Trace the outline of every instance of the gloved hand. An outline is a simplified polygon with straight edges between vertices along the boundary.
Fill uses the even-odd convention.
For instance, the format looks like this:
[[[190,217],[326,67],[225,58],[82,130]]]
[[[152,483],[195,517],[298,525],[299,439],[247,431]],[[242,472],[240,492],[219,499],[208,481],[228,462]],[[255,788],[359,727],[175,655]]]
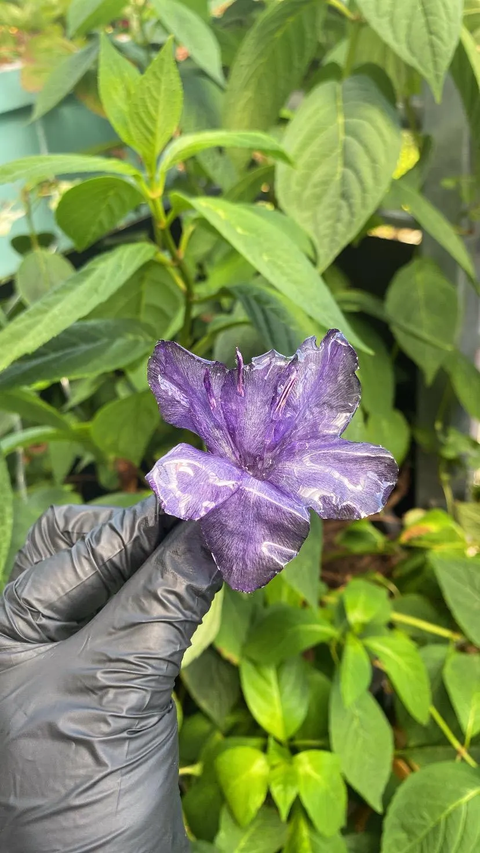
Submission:
[[[178,785],[177,716],[171,694],[185,649],[222,581],[195,523],[181,523],[160,513],[153,497],[128,510],[71,506],[50,508],[34,526],[13,570],[17,578],[6,586],[0,605],[0,852],[5,853],[183,853],[190,850],[183,826]]]

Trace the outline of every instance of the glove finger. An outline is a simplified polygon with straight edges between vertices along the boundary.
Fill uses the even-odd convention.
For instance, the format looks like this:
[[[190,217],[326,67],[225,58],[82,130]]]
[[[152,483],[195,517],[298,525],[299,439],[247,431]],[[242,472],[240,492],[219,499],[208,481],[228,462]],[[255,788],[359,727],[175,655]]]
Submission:
[[[138,706],[138,711],[159,711],[168,706],[184,653],[222,583],[222,578],[204,542],[199,525],[194,522],[180,524],[170,533],[141,568],[108,603],[104,609],[72,639],[79,646],[80,656],[86,656],[87,668],[115,700],[130,708]]]
[[[78,539],[98,525],[107,521],[118,512],[118,507],[70,505],[50,506],[30,528],[24,545],[19,551],[16,556],[9,580],[14,580],[25,570],[64,549],[72,547]]]
[[[176,520],[161,513],[153,496],[133,507],[118,511],[105,523],[98,526],[82,537],[71,547],[55,554],[27,570],[5,588],[0,605],[0,633],[13,639],[33,643],[56,642],[69,636],[97,612],[105,603],[140,566],[154,550]]]

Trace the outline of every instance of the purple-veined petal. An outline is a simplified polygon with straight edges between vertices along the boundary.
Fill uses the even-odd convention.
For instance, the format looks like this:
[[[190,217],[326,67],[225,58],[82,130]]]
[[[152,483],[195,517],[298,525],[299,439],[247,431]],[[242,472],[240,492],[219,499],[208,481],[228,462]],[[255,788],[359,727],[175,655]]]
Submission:
[[[257,462],[262,466],[268,435],[268,427],[271,422],[272,401],[276,395],[278,385],[291,359],[272,350],[255,358],[244,367],[241,354],[237,352],[237,368],[229,371],[222,388],[221,399],[222,410],[228,430],[243,465],[258,470]]]
[[[231,463],[215,455],[198,450],[186,444],[179,444],[156,463],[154,467],[146,477],[149,484],[159,499],[163,509],[168,514],[184,520],[197,520],[225,501],[238,489],[243,473]]]
[[[297,553],[309,532],[309,513],[296,501],[282,493],[268,482],[256,480],[245,473],[236,492],[221,505],[206,515],[200,523],[206,542],[224,578],[232,588],[245,592],[250,592],[267,584]]]
[[[168,341],[159,341],[148,364],[148,379],[150,387],[156,398],[163,419],[175,426],[192,431],[201,437],[210,451],[234,459],[235,455],[230,437],[226,428],[220,403],[221,389],[229,370],[223,364],[202,359],[192,354],[174,342]]]
[[[358,367],[358,361],[355,351],[339,331],[330,329],[318,348],[313,337],[308,339],[301,345],[286,371],[274,402],[272,416],[275,422],[272,445],[272,449],[281,441],[287,442],[309,438],[338,437],[346,429],[358,406],[360,399],[360,384],[355,372]]]
[[[355,443],[340,439],[325,441],[302,441],[291,444],[278,453],[273,471],[269,474],[269,481],[288,494],[294,496],[306,506],[310,507],[323,518],[338,519],[357,519],[379,512],[385,504],[397,480],[398,467],[392,455],[384,448],[366,443]]]

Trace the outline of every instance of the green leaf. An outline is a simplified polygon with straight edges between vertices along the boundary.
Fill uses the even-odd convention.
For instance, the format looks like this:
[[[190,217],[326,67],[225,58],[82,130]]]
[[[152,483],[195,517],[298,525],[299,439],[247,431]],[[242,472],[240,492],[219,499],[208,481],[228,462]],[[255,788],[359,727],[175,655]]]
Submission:
[[[237,701],[240,691],[238,674],[235,668],[224,660],[212,649],[208,648],[202,655],[182,670],[181,676],[189,692],[199,707],[222,729],[229,714]]]
[[[98,27],[108,24],[119,15],[126,4],[126,0],[73,0],[68,7],[67,18],[68,35],[71,37],[77,35],[82,35]]]
[[[156,339],[147,327],[133,320],[113,320],[95,320],[76,323],[30,355],[23,357],[0,374],[0,390],[42,382],[56,382],[65,377],[72,379],[93,376],[123,367],[152,350]]]
[[[424,725],[428,722],[431,699],[430,685],[427,671],[414,643],[405,635],[399,632],[395,632],[387,635],[367,637],[364,642],[368,649],[379,659],[401,700],[411,715],[419,722]]]
[[[3,455],[0,455],[0,582],[7,580],[4,576],[5,566],[10,547],[13,527],[13,496],[8,467]]]
[[[392,203],[401,207],[407,209],[422,228],[429,234],[450,254],[472,279],[475,279],[475,271],[473,263],[463,241],[443,214],[412,186],[407,177],[392,182],[388,196],[388,204]]]
[[[325,327],[340,328],[353,344],[365,347],[357,337],[338,308],[328,288],[304,255],[287,235],[257,213],[254,206],[236,204],[217,198],[197,197],[187,200],[220,234],[268,280],[283,294],[303,310],[307,309],[310,316],[317,320]]]
[[[213,599],[212,605],[193,635],[190,647],[185,652],[182,665],[185,667],[203,653],[207,647],[213,643],[218,633],[221,623],[224,592],[223,586]]]
[[[360,30],[354,58],[354,69],[366,64],[375,63],[387,74],[393,85],[398,96],[398,100],[403,102],[405,98],[420,95],[421,89],[421,79],[417,72],[403,62],[389,46],[367,25],[363,25]],[[348,38],[342,43],[338,44],[336,50],[344,52],[344,58],[341,63],[344,68],[349,44]],[[331,56],[331,61],[337,61],[337,56]]]
[[[133,145],[134,132],[130,126],[129,115],[129,108],[137,85],[140,79],[140,74],[136,67],[116,50],[107,36],[103,34],[101,38],[101,44],[98,81],[100,98],[104,109],[110,122],[122,140],[128,144]]]
[[[458,520],[469,541],[480,542],[480,504],[475,502],[457,502],[455,507]]]
[[[248,636],[243,651],[246,655],[256,662],[274,665],[294,655],[323,642],[328,642],[337,635],[336,629],[318,614],[311,610],[296,609],[284,604],[279,604],[269,608],[262,620],[256,621]]]
[[[471,140],[475,154],[477,173],[479,168],[480,138],[480,58],[475,37],[463,26],[460,41],[457,47],[450,69],[455,84],[461,97],[471,130]]]
[[[43,424],[59,429],[69,429],[71,425],[68,419],[62,415],[52,406],[43,400],[32,391],[25,389],[20,389],[15,391],[0,391],[0,410],[12,412],[18,414],[22,418],[34,423]]]
[[[431,383],[452,349],[455,340],[458,315],[458,299],[456,289],[444,276],[441,270],[431,259],[416,259],[400,269],[389,286],[386,297],[386,310],[391,328],[400,346],[424,372],[427,384]]]
[[[143,202],[144,198],[136,187],[121,178],[113,176],[103,176],[84,181],[68,190],[62,197],[56,209],[56,219],[59,226],[72,240],[80,252],[111,231],[126,215],[131,210]]]
[[[473,362],[464,356],[461,352],[456,351],[448,356],[444,364],[444,368],[447,372],[452,383],[455,393],[464,409],[474,418],[480,419],[480,373]]]
[[[439,762],[410,775],[397,791],[390,806],[385,822],[382,853],[462,853],[476,853],[480,843],[480,777],[477,771],[464,765],[451,762]]]
[[[317,41],[316,25],[318,6],[310,0],[285,0],[281,3],[271,4],[249,29],[239,48],[230,71],[225,101],[225,126],[230,129],[239,130],[267,129],[276,123],[280,110],[285,104],[290,93],[300,86],[304,74],[315,52]]]
[[[97,305],[103,302],[113,293],[140,267],[155,254],[155,247],[145,242],[122,246],[90,262],[64,282],[49,292],[16,318],[0,332],[0,371],[8,366],[19,357],[33,351],[62,332],[74,322],[87,314]]]
[[[289,750],[283,747],[271,738],[268,749],[268,757],[270,765],[269,788],[273,799],[278,808],[282,821],[286,821],[292,805],[298,793],[298,780],[297,771]]]
[[[340,761],[338,756],[326,751],[314,750],[307,750],[297,754],[294,759],[298,775],[299,791],[301,800],[309,816],[316,827],[322,834],[328,837],[333,836],[346,822],[347,791],[340,772]]]
[[[22,260],[16,274],[16,288],[23,301],[28,305],[36,301],[48,292],[71,276],[75,271],[71,263],[60,254],[54,254],[44,249],[38,249],[25,255]]]
[[[310,696],[307,715],[297,734],[298,738],[308,740],[326,740],[328,736],[328,714],[331,686],[331,682],[323,673],[316,669],[310,669],[308,673],[309,689],[309,696]]]
[[[349,632],[346,636],[344,649],[341,661],[340,670],[340,682],[342,698],[345,708],[349,708],[368,688],[370,684],[372,673],[370,661],[362,641],[357,638],[353,633]]]
[[[419,71],[429,83],[438,102],[441,98],[444,79],[460,36],[462,21],[463,0],[422,0],[421,10],[416,0],[405,0],[400,4],[393,0],[358,0],[358,6],[362,14],[370,25],[387,44],[404,60]]]
[[[381,202],[389,185],[400,152],[401,138],[396,111],[370,77],[358,74],[346,80],[327,79],[309,93],[293,118],[283,138],[285,148],[291,154],[295,167],[277,164],[277,191],[281,207],[309,233],[316,244],[318,255],[317,266],[320,271],[325,270],[339,253],[356,235]]]
[[[462,654],[455,651],[447,660],[443,675],[445,684],[463,731],[469,740],[480,732],[480,654]]]
[[[165,174],[172,167],[206,149],[215,147],[232,148],[245,148],[261,152],[284,162],[289,162],[290,158],[279,143],[273,138],[264,133],[221,130],[206,130],[195,133],[185,134],[170,143],[165,150],[160,167],[160,171]]]
[[[446,601],[457,622],[466,634],[476,645],[480,646],[480,623],[478,617],[480,610],[480,557],[463,557],[454,552],[450,553],[429,552],[428,558],[432,565]]]
[[[96,414],[92,422],[91,433],[93,440],[105,455],[132,461],[136,466],[140,465],[146,448],[158,424],[158,411],[156,401],[150,391],[146,391],[115,400],[102,407]]]
[[[382,587],[361,579],[354,579],[348,583],[343,592],[343,599],[348,621],[352,627],[361,629],[370,622],[387,622],[390,615],[391,607],[387,591]]]
[[[348,710],[343,703],[338,683],[332,687],[330,706],[330,731],[333,750],[340,758],[342,772],[349,783],[377,812],[382,812],[382,796],[390,774],[393,755],[393,737],[391,728],[381,709],[370,693],[364,693]]]
[[[359,370],[358,377],[361,383],[361,403],[366,412],[373,414],[386,414],[391,411],[394,402],[395,384],[393,367],[390,355],[382,337],[372,328],[371,324],[354,316],[349,318],[349,322],[357,334],[368,346],[372,350],[372,354],[368,354],[362,351],[358,351]]]
[[[321,519],[312,511],[310,517],[311,524],[309,534],[297,557],[292,560],[283,570],[282,577],[290,587],[300,594],[311,607],[318,607],[320,588],[320,571],[323,537],[323,525]]]
[[[215,847],[221,853],[278,853],[284,845],[286,836],[286,829],[275,810],[264,807],[259,812],[256,817],[248,827],[242,828],[237,825],[226,807],[222,813],[219,832],[215,840]]]
[[[256,607],[256,599],[250,594],[240,593],[225,585],[221,624],[215,641],[215,645],[221,656],[238,666],[241,657],[243,648]]]
[[[262,727],[280,741],[284,742],[296,732],[305,718],[308,708],[308,685],[304,662],[298,658],[291,658],[278,667],[256,664],[246,659],[242,660],[240,666],[240,676],[244,697],[251,714]]]
[[[76,174],[102,172],[123,174],[135,177],[139,174],[138,170],[126,162],[118,159],[75,154],[56,154],[54,155],[38,155],[26,157],[15,160],[0,167],[0,184],[12,183],[18,180],[22,180],[29,185],[35,185],[45,180],[49,180],[58,175]]]
[[[64,99],[72,91],[96,60],[98,53],[98,41],[92,41],[87,47],[66,57],[54,69],[48,78],[36,101],[32,115],[32,120],[36,120],[46,114]]]
[[[155,9],[162,23],[181,45],[185,47],[196,65],[220,85],[224,85],[220,48],[212,30],[194,10],[175,0],[152,0]]]
[[[277,291],[259,277],[255,281],[244,284],[235,284],[229,288],[239,299],[246,313],[264,341],[266,348],[273,348],[284,354],[293,354],[306,338],[324,332],[327,328],[319,327],[319,323],[310,318],[302,309],[282,293]]]
[[[289,825],[289,834],[287,844],[284,849],[284,853],[348,853],[343,838],[339,834],[329,838],[319,834],[309,823],[301,810],[298,809]]]
[[[269,765],[265,754],[257,749],[245,746],[229,749],[219,755],[215,763],[218,778],[228,804],[237,823],[243,827],[251,823],[266,798],[268,787]]]
[[[131,97],[128,120],[132,136],[132,145],[143,158],[148,174],[152,176],[156,173],[157,158],[179,124],[182,111],[183,98],[182,85],[173,52],[172,40],[168,39],[163,48],[157,55],[137,84]]]
[[[399,465],[403,462],[410,446],[410,428],[408,422],[402,412],[392,408],[390,411],[378,412],[373,412],[369,415],[366,427],[366,432],[365,439],[371,443],[381,445],[391,452]]]

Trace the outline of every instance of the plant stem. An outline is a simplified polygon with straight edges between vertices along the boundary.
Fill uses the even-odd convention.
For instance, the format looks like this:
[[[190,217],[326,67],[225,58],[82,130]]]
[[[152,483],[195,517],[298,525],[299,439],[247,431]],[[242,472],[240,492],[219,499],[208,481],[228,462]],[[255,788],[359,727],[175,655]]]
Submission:
[[[179,775],[181,776],[183,775],[200,776],[204,766],[200,763],[196,764],[179,768]]]
[[[343,16],[352,21],[357,20],[357,16],[348,9],[341,0],[328,0],[328,4],[333,8],[340,12]]]
[[[346,79],[350,74],[353,68],[355,60],[355,56],[361,27],[360,21],[354,20],[352,27],[347,54],[343,71],[343,78]]]
[[[22,194],[25,211],[26,218],[28,226],[31,243],[34,249],[38,251],[40,247],[35,229],[33,218],[32,207],[31,203],[30,194],[28,190],[24,190]]]
[[[17,489],[22,501],[26,503],[28,498],[25,470],[24,455],[23,447],[18,447],[15,452],[16,458],[16,477],[15,475]],[[22,423],[21,419],[18,415],[14,415],[14,432],[19,433],[22,431]]]
[[[466,750],[458,740],[448,725],[435,706],[431,705],[429,710],[430,710],[431,715],[450,743],[457,752],[459,756],[465,760],[472,768],[477,768],[478,764]]]
[[[463,641],[465,638],[460,634],[429,622],[415,617],[393,611],[391,615],[391,619],[392,621],[412,626],[433,634],[449,639],[455,642]]]

